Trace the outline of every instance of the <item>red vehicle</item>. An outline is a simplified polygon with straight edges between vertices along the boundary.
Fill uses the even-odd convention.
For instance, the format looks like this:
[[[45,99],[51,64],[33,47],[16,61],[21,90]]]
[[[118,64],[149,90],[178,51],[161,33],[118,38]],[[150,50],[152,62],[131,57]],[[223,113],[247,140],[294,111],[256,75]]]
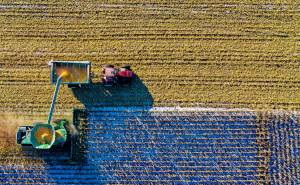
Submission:
[[[118,69],[115,68],[114,65],[105,65],[103,68],[103,76],[102,81],[104,86],[108,87],[112,86],[116,84],[127,85],[131,83],[135,76],[129,65],[124,66]]]

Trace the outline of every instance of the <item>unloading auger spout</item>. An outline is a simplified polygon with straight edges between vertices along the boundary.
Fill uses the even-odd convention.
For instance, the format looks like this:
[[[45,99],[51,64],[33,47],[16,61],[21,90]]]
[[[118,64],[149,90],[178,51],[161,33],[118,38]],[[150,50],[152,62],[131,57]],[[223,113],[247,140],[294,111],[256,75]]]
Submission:
[[[54,109],[55,101],[56,103],[57,96],[61,83],[61,82],[63,78],[68,76],[70,74],[66,71],[64,71],[58,78],[56,84],[55,90],[52,101],[48,117],[47,124],[50,124],[51,122],[52,117]]]

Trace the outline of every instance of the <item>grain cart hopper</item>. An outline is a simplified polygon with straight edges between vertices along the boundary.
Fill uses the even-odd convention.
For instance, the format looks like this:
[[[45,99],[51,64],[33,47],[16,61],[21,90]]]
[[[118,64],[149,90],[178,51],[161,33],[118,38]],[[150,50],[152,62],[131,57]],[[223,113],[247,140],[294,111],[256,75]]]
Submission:
[[[67,129],[66,125],[69,121],[63,119],[58,121],[53,122],[51,121],[55,103],[58,92],[61,84],[66,84],[70,87],[79,86],[82,84],[86,84],[90,83],[90,68],[91,66],[89,61],[84,61],[80,62],[74,61],[50,61],[49,65],[51,68],[51,75],[50,73],[51,84],[56,84],[55,90],[52,101],[48,117],[47,123],[34,123],[33,126],[20,126],[16,134],[16,138],[17,144],[23,145],[32,145],[36,149],[49,149],[53,146],[63,146],[69,140],[72,148],[73,140],[68,133],[71,133]]]

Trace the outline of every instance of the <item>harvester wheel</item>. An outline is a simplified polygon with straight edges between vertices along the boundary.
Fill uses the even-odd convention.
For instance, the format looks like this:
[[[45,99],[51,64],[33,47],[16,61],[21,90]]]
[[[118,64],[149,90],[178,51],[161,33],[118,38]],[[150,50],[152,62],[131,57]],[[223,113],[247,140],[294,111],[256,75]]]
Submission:
[[[62,121],[64,121],[66,125],[67,124],[70,122],[66,119],[56,119],[52,122],[58,124]]]
[[[77,88],[81,88],[83,86],[80,84],[68,84],[68,88],[74,89]]]

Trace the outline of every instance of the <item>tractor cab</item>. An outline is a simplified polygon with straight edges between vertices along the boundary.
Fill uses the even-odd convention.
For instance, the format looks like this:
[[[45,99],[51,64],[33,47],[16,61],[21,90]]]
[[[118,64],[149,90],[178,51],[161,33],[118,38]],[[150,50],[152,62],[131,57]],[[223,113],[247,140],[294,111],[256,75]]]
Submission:
[[[104,65],[102,69],[102,70],[103,75],[102,82],[105,87],[110,87],[116,84],[118,82],[116,81],[117,69],[113,66],[115,65]]]

